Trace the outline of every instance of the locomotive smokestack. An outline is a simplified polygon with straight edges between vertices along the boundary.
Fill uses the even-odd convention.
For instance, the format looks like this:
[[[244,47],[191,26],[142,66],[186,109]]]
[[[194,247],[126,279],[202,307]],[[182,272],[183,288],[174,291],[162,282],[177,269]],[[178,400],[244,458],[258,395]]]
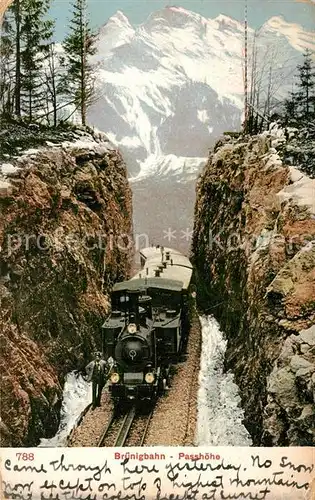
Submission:
[[[129,290],[128,294],[129,296],[129,321],[131,317],[131,316],[135,318],[135,322],[137,326],[138,326],[140,322],[139,305],[139,301],[140,291],[138,290]]]

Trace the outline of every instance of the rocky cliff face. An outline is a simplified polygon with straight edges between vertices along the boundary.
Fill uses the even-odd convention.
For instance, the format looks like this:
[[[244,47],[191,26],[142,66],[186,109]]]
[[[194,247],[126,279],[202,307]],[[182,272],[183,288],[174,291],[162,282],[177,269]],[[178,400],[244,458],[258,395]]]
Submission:
[[[240,387],[246,415],[246,425],[256,445],[310,445],[315,443],[315,412],[314,408],[315,362],[315,181],[308,178],[293,167],[288,167],[283,164],[277,150],[282,148],[285,138],[281,130],[275,129],[256,137],[236,140],[226,139],[217,144],[198,182],[192,253],[200,284],[199,303],[207,312],[216,315],[229,340],[225,367],[232,370]]]
[[[109,304],[106,292],[110,284],[128,275],[132,248],[131,241],[132,221],[131,193],[127,179],[126,168],[119,153],[113,149],[103,135],[77,131],[71,134],[71,141],[48,145],[6,160],[0,167],[0,284],[1,315],[0,320],[1,352],[1,418],[2,446],[37,445],[39,437],[50,437],[57,429],[63,376],[67,371],[84,366],[92,352],[100,345],[100,328],[108,309]]]

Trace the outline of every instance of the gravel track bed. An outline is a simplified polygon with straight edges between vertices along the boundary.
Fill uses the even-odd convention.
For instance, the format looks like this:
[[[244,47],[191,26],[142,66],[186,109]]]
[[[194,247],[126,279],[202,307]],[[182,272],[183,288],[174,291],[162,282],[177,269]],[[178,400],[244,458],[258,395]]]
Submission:
[[[131,447],[135,446],[140,446],[141,444],[142,438],[147,426],[149,415],[140,415],[136,416],[134,421],[129,432],[128,437],[126,441],[125,446]]]
[[[112,424],[102,444],[102,447],[113,447],[123,422],[125,415],[121,415],[123,416],[118,416]]]
[[[192,314],[192,319],[187,348],[187,361],[177,364],[177,371],[172,380],[169,392],[157,402],[144,444],[146,446],[194,446],[195,442],[195,435],[197,419],[197,404],[198,382],[200,363],[201,341],[201,327],[198,316],[195,309]]]
[[[104,389],[101,400],[101,407],[89,410],[87,414],[83,418],[82,422],[77,428],[73,430],[69,439],[68,446],[73,447],[96,447],[101,436],[104,431],[105,427],[110,421],[113,411],[113,405],[108,392]]]

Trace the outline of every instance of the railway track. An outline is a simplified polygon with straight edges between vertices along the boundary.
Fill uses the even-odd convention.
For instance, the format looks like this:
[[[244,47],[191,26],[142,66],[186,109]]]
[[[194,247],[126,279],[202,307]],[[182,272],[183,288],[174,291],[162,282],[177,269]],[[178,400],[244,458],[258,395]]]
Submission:
[[[114,446],[124,446],[124,445],[126,441],[131,427],[136,414],[136,409],[133,405],[129,412],[127,412],[120,427],[118,434],[115,441]]]
[[[152,417],[153,411],[151,411],[148,415],[138,414],[135,406],[132,406],[130,409],[122,414],[118,415],[113,414],[106,426],[97,444],[98,447],[108,447],[113,446],[117,447],[130,446],[143,446],[150,422]]]

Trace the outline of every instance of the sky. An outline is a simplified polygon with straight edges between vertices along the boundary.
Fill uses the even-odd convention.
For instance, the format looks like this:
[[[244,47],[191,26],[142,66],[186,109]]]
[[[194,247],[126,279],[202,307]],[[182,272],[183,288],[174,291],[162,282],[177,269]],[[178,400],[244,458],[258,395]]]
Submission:
[[[164,7],[170,5],[177,5],[200,14],[209,18],[213,18],[220,14],[224,14],[236,19],[242,21],[244,17],[244,4],[245,0],[88,0],[90,18],[92,27],[96,29],[104,24],[117,10],[121,10],[128,18],[132,25],[138,25],[144,22],[151,13]],[[258,28],[267,20],[271,17],[277,15],[282,15],[288,21],[300,24],[306,29],[312,31],[315,26],[315,0],[248,0],[248,19],[249,25],[253,28]],[[69,18],[70,0],[53,0],[52,15],[56,20],[56,38],[60,41],[64,37]]]

